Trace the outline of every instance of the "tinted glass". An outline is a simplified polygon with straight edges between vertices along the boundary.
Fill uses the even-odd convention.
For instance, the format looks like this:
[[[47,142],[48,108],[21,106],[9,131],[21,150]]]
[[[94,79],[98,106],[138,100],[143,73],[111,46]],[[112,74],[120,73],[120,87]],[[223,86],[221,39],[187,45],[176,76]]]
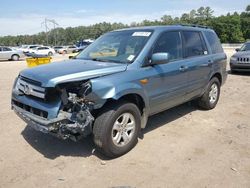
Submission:
[[[250,43],[245,43],[240,49],[240,51],[250,51]]]
[[[169,54],[170,60],[174,60],[182,58],[182,44],[179,32],[167,32],[163,34],[162,34],[160,38],[157,40],[153,53],[161,53],[159,52],[167,53]]]
[[[4,47],[1,49],[4,51],[12,51],[10,48]]]
[[[203,38],[201,36],[200,32],[192,31],[183,31],[183,37],[185,44],[185,57],[201,56],[202,55],[207,54],[207,50],[204,43]]]
[[[31,46],[28,48],[33,49],[39,47],[37,46]]]
[[[223,49],[219,40],[219,39],[215,33],[210,31],[205,31],[207,32],[204,32],[208,42],[211,48],[213,54],[220,53],[224,52],[223,51]]]

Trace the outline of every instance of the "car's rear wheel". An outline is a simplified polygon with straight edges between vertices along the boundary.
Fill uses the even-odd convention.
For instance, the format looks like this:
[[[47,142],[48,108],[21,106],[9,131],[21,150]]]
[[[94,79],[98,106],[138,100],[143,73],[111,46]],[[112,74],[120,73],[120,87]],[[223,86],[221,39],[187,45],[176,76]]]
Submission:
[[[94,137],[94,141],[100,151],[107,156],[112,158],[120,156],[126,153],[132,149],[136,144],[138,140],[138,136],[140,128],[141,121],[141,117],[140,112],[138,108],[135,104],[124,101],[121,101],[114,104],[107,105],[100,115],[96,119],[94,125],[93,131]]]
[[[221,86],[220,82],[217,77],[215,77],[211,79],[207,88],[205,92],[202,96],[202,97],[198,99],[198,105],[202,108],[208,110],[215,108],[218,102],[220,94],[220,86]]]
[[[52,56],[53,54],[54,53],[50,52],[49,51],[48,56]]]
[[[16,61],[18,61],[20,57],[18,57],[20,56],[15,54],[11,56],[11,60]]]

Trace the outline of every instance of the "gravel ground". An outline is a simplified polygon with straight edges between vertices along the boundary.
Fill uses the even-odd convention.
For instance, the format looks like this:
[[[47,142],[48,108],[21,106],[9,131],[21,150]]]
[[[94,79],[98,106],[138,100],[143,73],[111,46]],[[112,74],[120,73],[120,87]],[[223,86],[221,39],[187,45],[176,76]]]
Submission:
[[[202,111],[189,104],[185,104],[151,117],[141,139],[135,148],[127,154],[114,160],[108,160],[96,151],[91,138],[87,138],[76,143],[69,140],[63,141],[48,135],[32,130],[10,110],[10,95],[14,79],[20,70],[24,69],[26,65],[24,61],[18,62],[0,62],[0,126],[1,130],[0,135],[0,187],[115,187],[119,186],[138,187],[223,187],[250,187],[250,99],[250,74],[228,75],[228,80],[222,88],[220,101],[215,109],[210,111]],[[232,55],[232,51],[227,50],[228,56]],[[59,56],[54,59],[66,59]]]

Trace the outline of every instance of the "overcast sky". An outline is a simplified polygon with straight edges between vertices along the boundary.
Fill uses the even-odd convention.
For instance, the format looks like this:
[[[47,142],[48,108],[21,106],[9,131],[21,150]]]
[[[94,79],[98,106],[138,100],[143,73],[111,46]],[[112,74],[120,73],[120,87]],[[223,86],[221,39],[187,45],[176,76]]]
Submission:
[[[173,16],[179,16],[183,13],[204,6],[210,6],[215,11],[214,14],[218,16],[230,12],[238,11],[239,12],[243,11],[250,2],[249,0],[231,0],[233,1],[225,0],[88,0],[90,1],[76,0],[72,1],[68,0],[42,0],[38,1],[30,0],[8,0],[0,2],[0,36],[7,35],[34,34],[44,30],[41,26],[41,22],[46,18],[51,19],[55,19],[61,27],[88,25],[101,22],[120,22],[124,23],[139,22],[145,19],[153,20],[156,19],[160,19],[162,15],[167,14]]]

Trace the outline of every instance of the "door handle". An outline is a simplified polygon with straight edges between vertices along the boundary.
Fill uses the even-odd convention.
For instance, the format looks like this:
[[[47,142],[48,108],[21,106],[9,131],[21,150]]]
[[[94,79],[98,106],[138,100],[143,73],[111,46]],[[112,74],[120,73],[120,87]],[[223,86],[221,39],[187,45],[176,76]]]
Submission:
[[[179,69],[180,72],[184,72],[189,68],[186,66],[181,66]]]
[[[208,66],[211,66],[213,62],[213,60],[208,60]]]
[[[207,63],[202,64],[201,66],[204,67],[210,67],[212,65],[213,61],[214,60],[208,60]]]

